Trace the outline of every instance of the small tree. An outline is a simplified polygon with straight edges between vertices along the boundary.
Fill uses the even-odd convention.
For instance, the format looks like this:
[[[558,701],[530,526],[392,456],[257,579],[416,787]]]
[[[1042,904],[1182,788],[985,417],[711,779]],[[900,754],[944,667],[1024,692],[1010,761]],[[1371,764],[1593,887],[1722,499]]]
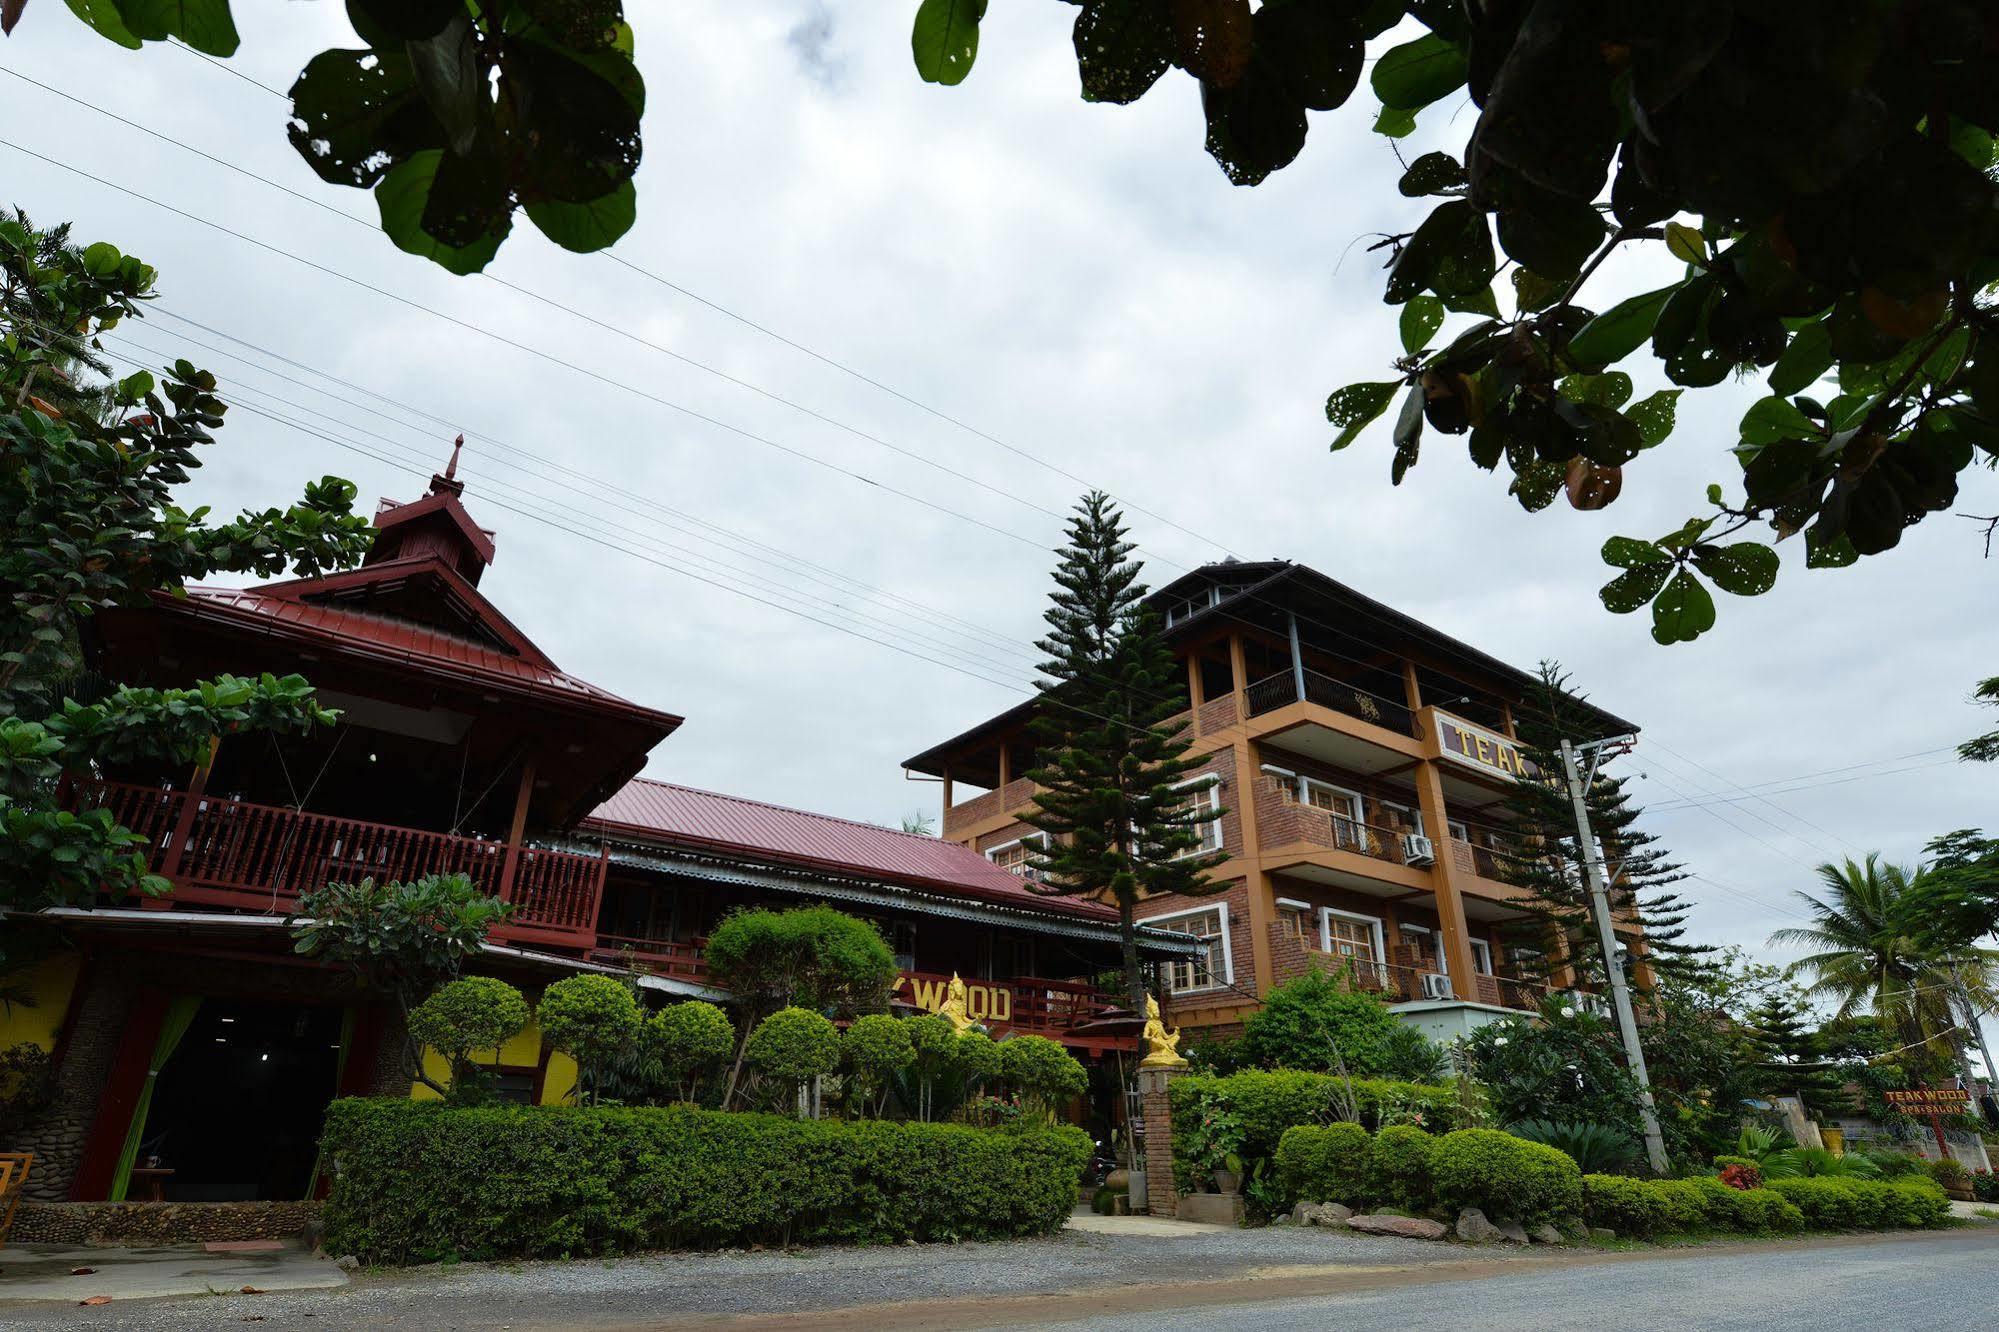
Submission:
[[[766,909],[740,910],[729,915],[711,932],[705,955],[714,982],[732,993],[741,1014],[741,1038],[723,1095],[725,1107],[735,1096],[749,1036],[764,1017],[789,1005],[845,1016],[885,1011],[897,974],[894,953],[873,924],[822,905],[778,911]]]
[[[355,884],[335,883],[301,896],[293,932],[297,954],[348,966],[367,984],[381,985],[395,998],[405,1029],[405,1061],[413,1077],[443,1097],[450,1089],[430,1078],[423,1067],[421,1048],[408,1028],[418,1000],[457,975],[465,958],[478,952],[491,928],[511,916],[513,908],[498,898],[483,895],[466,875],[429,875],[410,882],[380,882],[368,877]]]
[[[443,985],[411,1012],[408,1023],[411,1040],[437,1051],[447,1062],[450,1072],[451,1099],[460,1103],[483,1099],[491,1080],[471,1057],[475,1051],[495,1050],[526,1027],[530,1014],[528,1003],[516,988],[491,976],[462,977]]]
[[[603,1065],[638,1039],[644,1017],[631,991],[617,980],[605,975],[585,974],[565,978],[547,986],[536,1009],[536,1019],[547,1045],[571,1057],[578,1066],[577,1098],[595,1101],[598,1095],[598,1075]]]
[[[1083,1094],[1087,1087],[1087,1074],[1083,1066],[1058,1043],[1046,1037],[1026,1035],[1012,1037],[999,1043],[1001,1077],[1011,1090],[1024,1101],[1037,1107],[1048,1119],[1054,1119],[1068,1102]]]
[[[883,1014],[874,1014],[856,1018],[842,1037],[842,1059],[855,1081],[862,1109],[869,1109],[868,1098],[873,1097],[872,1113],[877,1118],[885,1113],[888,1097],[896,1076],[912,1064],[916,1054],[910,1030],[902,1020]]]
[[[747,1042],[747,1061],[759,1074],[788,1088],[795,1103],[802,1101],[801,1092],[804,1086],[833,1071],[839,1062],[841,1045],[838,1029],[822,1014],[791,1006],[772,1014],[759,1023]],[[798,1105],[800,1117],[805,1117],[803,1104]]]
[[[664,1082],[675,1088],[681,1101],[695,1101],[701,1082],[715,1072],[728,1058],[735,1044],[735,1031],[727,1015],[717,1006],[696,999],[669,1006],[647,1020],[646,1036],[660,1063]]]
[[[1408,1055],[1401,1032],[1409,1029],[1373,995],[1353,990],[1338,977],[1316,970],[1271,988],[1263,1007],[1246,1019],[1238,1053],[1245,1062],[1269,1068],[1286,1068],[1321,1072],[1342,1071],[1360,1077],[1387,1076],[1399,1057]]]

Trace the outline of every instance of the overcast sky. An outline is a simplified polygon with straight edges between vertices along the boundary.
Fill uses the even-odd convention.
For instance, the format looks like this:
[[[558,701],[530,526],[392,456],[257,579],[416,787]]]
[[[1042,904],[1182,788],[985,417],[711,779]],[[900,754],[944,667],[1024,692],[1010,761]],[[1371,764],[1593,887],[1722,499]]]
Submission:
[[[1522,667],[1553,656],[1601,703],[1643,724],[1641,800],[1730,797],[1651,820],[1692,870],[1702,935],[1759,949],[1818,860],[1873,849],[1907,860],[1936,832],[1999,823],[1999,769],[1947,764],[1947,747],[1997,722],[1967,701],[1975,680],[1997,673],[1989,564],[1970,521],[1933,516],[1889,555],[1845,572],[1806,572],[1792,542],[1775,591],[1752,602],[1722,597],[1720,626],[1694,645],[1656,647],[1644,616],[1612,617],[1596,601],[1607,535],[1658,536],[1699,511],[1704,485],[1738,476],[1724,450],[1756,383],[1698,393],[1669,445],[1629,469],[1623,498],[1605,513],[1525,515],[1452,439],[1433,439],[1406,484],[1390,487],[1385,422],[1347,454],[1328,454],[1327,391],[1384,374],[1397,346],[1369,233],[1409,229],[1423,206],[1396,196],[1397,160],[1363,102],[1317,116],[1301,160],[1256,189],[1233,188],[1206,155],[1196,85],[1176,72],[1130,109],[1081,102],[1062,4],[996,5],[971,79],[956,90],[923,85],[908,60],[910,1],[841,6],[798,0],[684,0],[629,5],[649,94],[638,224],[617,255],[974,428],[962,430],[604,258],[563,253],[521,222],[492,273],[851,427],[842,429],[484,279],[454,279],[363,228],[18,81],[0,77],[0,137],[575,364],[570,370],[0,146],[0,199],[142,256],[161,270],[162,307],[437,418],[331,384],[328,398],[192,344],[213,339],[158,312],[129,336],[213,367],[239,403],[260,403],[395,463],[239,411],[189,497],[224,509],[280,502],[326,472],[354,478],[364,498],[413,496],[464,428],[469,506],[500,538],[485,590],[569,671],[689,719],[647,768],[656,777],[882,823],[937,804],[937,787],[905,783],[898,761],[1022,697],[1059,522],[1085,479],[1177,525],[1132,512],[1156,584],[1221,553],[1301,561]],[[168,46],[128,54],[93,36],[56,0],[34,0],[0,62],[338,209],[372,217],[365,194],[321,184],[285,142],[285,102],[230,71],[283,90],[318,49],[356,44],[337,4],[237,5],[244,46],[227,71]],[[1471,113],[1434,107],[1405,153],[1460,146]],[[744,591],[903,645],[883,647],[742,595]],[[1958,508],[1999,512],[1991,474],[1978,473]],[[1611,267],[1597,285],[1642,290],[1664,274]],[[1811,788],[1748,801],[1736,787],[1771,783]],[[650,558],[613,551],[550,524],[588,530]],[[654,401],[674,402],[770,442],[757,442]]]

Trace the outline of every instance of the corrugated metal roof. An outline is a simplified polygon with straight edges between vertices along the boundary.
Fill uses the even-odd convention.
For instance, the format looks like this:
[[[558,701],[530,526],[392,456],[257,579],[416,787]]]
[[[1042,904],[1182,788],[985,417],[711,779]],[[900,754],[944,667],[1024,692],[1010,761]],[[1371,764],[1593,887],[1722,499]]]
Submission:
[[[526,686],[532,693],[654,717],[672,727],[679,719],[637,704],[561,670],[431,626],[346,607],[299,600],[254,588],[238,589],[190,586],[185,600],[163,596],[155,599],[160,606],[240,622],[259,623],[286,633],[474,680],[483,679]]]
[[[583,828],[630,834],[638,839],[762,857],[773,861],[875,878],[1062,915],[1098,920],[1116,920],[1115,910],[1094,901],[1034,893],[1024,881],[965,846],[936,838],[647,779],[637,779],[625,786],[583,821]]]

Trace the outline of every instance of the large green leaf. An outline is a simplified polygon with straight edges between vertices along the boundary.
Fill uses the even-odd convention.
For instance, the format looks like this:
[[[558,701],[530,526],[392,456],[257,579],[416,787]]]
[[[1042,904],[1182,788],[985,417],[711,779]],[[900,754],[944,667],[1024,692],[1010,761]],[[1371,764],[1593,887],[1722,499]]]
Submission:
[[[1384,300],[1396,305],[1423,291],[1433,290],[1448,301],[1455,297],[1471,297],[1488,288],[1496,268],[1489,227],[1484,212],[1467,200],[1451,199],[1437,206],[1416,229],[1397,257],[1384,291]]]
[[[76,16],[101,35],[127,49],[138,50],[144,45],[142,39],[129,28],[120,10],[120,6],[112,0],[65,0],[68,6]]]
[[[1331,446],[1332,452],[1343,449],[1353,442],[1360,432],[1382,414],[1398,386],[1398,382],[1376,382],[1347,385],[1330,395],[1326,404],[1327,419],[1340,430]]]
[[[1740,424],[1741,441],[1745,444],[1762,446],[1784,439],[1811,439],[1819,434],[1819,427],[1796,406],[1785,398],[1773,396],[1760,399],[1747,410]]]
[[[1607,610],[1619,614],[1629,613],[1650,602],[1657,596],[1674,566],[1669,559],[1665,562],[1634,565],[1605,584],[1599,591],[1600,600]]]
[[[1590,320],[1571,338],[1567,350],[1571,360],[1581,366],[1607,366],[1615,363],[1637,349],[1649,337],[1665,303],[1678,288],[1677,284],[1626,299]]]
[[[1808,325],[1796,333],[1771,369],[1767,382],[1772,393],[1787,396],[1801,392],[1809,387],[1830,369],[1834,361],[1830,328],[1823,320]]]
[[[1433,296],[1420,295],[1413,298],[1404,306],[1399,319],[1399,331],[1405,352],[1413,354],[1423,349],[1443,323],[1445,315],[1442,303]]]
[[[1658,390],[1627,409],[1624,414],[1637,426],[1643,443],[1647,447],[1661,443],[1670,435],[1674,427],[1677,401],[1682,389]]]
[[[495,255],[510,228],[511,212],[503,213],[495,228],[462,246],[448,245],[425,229],[424,220],[446,154],[437,148],[416,153],[390,170],[376,187],[374,193],[384,230],[399,248],[434,261],[454,274],[463,275],[480,271]]]
[[[1358,83],[1363,61],[1363,44],[1358,30],[1340,5],[1304,0],[1267,0],[1254,16],[1253,31],[1256,50],[1267,56],[1283,88],[1292,99],[1309,110],[1326,111],[1338,108],[1350,97]]]
[[[312,58],[292,87],[293,119],[287,131],[292,144],[321,178],[333,184],[367,187],[377,183],[392,165],[423,149],[443,147],[445,130],[419,94],[409,59],[400,52],[379,53],[372,50],[327,50]]]
[[[945,85],[957,85],[970,73],[976,57],[980,23],[986,11],[986,0],[922,0],[916,15],[912,31],[912,50],[917,71],[925,81]]]
[[[1307,132],[1306,112],[1284,89],[1269,58],[1259,51],[1254,55],[1247,70],[1226,87],[1204,82],[1200,87],[1208,131],[1205,147],[1235,185],[1253,186],[1294,160],[1303,146]]]
[[[1084,98],[1088,100],[1123,104],[1133,102],[1151,88],[1170,65],[1172,52],[1171,30],[1161,19],[1155,0],[1087,0],[1078,15],[1072,33]]]
[[[1768,591],[1774,584],[1780,563],[1777,552],[1770,547],[1752,542],[1743,542],[1727,546],[1697,545],[1693,551],[1693,559],[1698,568],[1722,590],[1738,596],[1756,596]]]
[[[1712,628],[1717,619],[1712,596],[1692,573],[1682,567],[1653,602],[1653,637],[1661,644],[1690,641]]]
[[[533,223],[549,239],[571,251],[588,252],[608,248],[628,231],[636,220],[636,194],[634,182],[627,180],[609,195],[587,203],[575,204],[550,200],[526,205],[525,210]]]
[[[1600,552],[1604,561],[1610,565],[1628,569],[1660,564],[1671,565],[1674,557],[1654,543],[1628,537],[1614,536],[1606,540]]]
[[[1371,86],[1385,108],[1404,111],[1415,111],[1439,99],[1464,84],[1467,68],[1466,56],[1461,48],[1432,33],[1391,48],[1377,60],[1371,78]]]
[[[115,0],[130,33],[144,40],[162,40],[175,36],[194,49],[213,56],[226,57],[234,54],[240,42],[230,10],[229,0]]]

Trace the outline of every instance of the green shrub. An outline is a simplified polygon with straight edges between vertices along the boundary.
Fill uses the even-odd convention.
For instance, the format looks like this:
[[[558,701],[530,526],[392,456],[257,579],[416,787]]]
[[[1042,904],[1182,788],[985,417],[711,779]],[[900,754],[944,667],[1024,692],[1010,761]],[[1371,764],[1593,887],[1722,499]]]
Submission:
[[[1743,1233],[1790,1233],[1804,1228],[1804,1219],[1797,1209],[1779,1194],[1767,1188],[1736,1189],[1713,1177],[1702,1177],[1686,1181],[1700,1190],[1704,1199],[1708,1223],[1713,1229]]]
[[[1880,1210],[1877,1201],[1863,1196],[1858,1181],[1835,1177],[1791,1177],[1769,1180],[1768,1187],[1794,1204],[1803,1214],[1809,1228],[1835,1230],[1865,1228],[1875,1226]]]
[[[1355,1123],[1295,1126],[1283,1134],[1275,1154],[1275,1164],[1287,1201],[1335,1202],[1354,1207],[1370,1201],[1397,1201],[1393,1198],[1371,1199],[1369,1170],[1372,1144],[1366,1131]]]
[[[1929,1178],[1945,1189],[1969,1190],[1972,1182],[1970,1171],[1964,1164],[1951,1157],[1945,1157],[1927,1162],[1923,1167]]]
[[[1867,1156],[1857,1153],[1841,1155],[1824,1148],[1792,1147],[1771,1152],[1761,1160],[1765,1179],[1834,1177],[1838,1178],[1879,1179],[1882,1173],[1879,1166]]]
[[[745,1050],[747,1062],[763,1075],[793,1088],[833,1071],[839,1060],[840,1038],[836,1026],[822,1014],[801,1008],[783,1008],[763,1020],[752,1033]]]
[[[1379,1077],[1408,1062],[1411,1050],[1405,1031],[1413,1031],[1372,994],[1354,990],[1342,975],[1313,971],[1271,988],[1261,1008],[1246,1019],[1238,1053],[1246,1062],[1266,1068],[1330,1072],[1341,1070],[1354,1077]]]
[[[546,1044],[574,1058],[579,1070],[578,1091],[594,1093],[597,1073],[606,1062],[636,1042],[644,1016],[630,989],[606,975],[586,974],[566,978],[548,985],[536,1008],[536,1019]]]
[[[474,1052],[496,1049],[525,1028],[531,1012],[525,999],[515,987],[490,976],[471,976],[454,980],[440,987],[408,1014],[408,1033],[414,1041],[437,1051],[446,1060],[451,1072],[451,1091],[454,1099],[477,1096],[485,1087],[483,1076],[470,1059]]]
[[[1731,1165],[1737,1165],[1757,1170],[1760,1176],[1762,1172],[1762,1160],[1758,1158],[1729,1154],[1722,1154],[1712,1157],[1713,1164],[1718,1169]]]
[[[733,1025],[724,1010],[704,1001],[692,1000],[671,1005],[652,1016],[646,1023],[646,1038],[660,1061],[665,1080],[675,1086],[682,1100],[693,1100],[701,1080],[717,1071],[729,1057],[736,1039]]]
[[[1894,1226],[1928,1228],[1943,1224],[1950,1216],[1950,1201],[1940,1186],[1917,1175],[1910,1175],[1887,1183],[1892,1198],[1884,1207],[1884,1224]]]
[[[1573,1160],[1555,1149],[1494,1130],[1464,1128],[1442,1136],[1432,1163],[1438,1201],[1450,1210],[1475,1206],[1494,1219],[1537,1223],[1576,1213],[1580,1206],[1580,1172]]]
[[[1582,1177],[1580,1183],[1580,1213],[1589,1226],[1610,1228],[1621,1237],[1636,1238],[1648,1237],[1668,1228],[1672,1210],[1668,1200],[1653,1187],[1654,1182],[1616,1175],[1590,1174]]]
[[[1667,1209],[1666,1228],[1676,1232],[1689,1232],[1702,1230],[1714,1224],[1713,1212],[1708,1203],[1706,1194],[1694,1181],[1685,1179],[1661,1179],[1648,1182],[1656,1195],[1662,1199]]]
[[[1035,1104],[1051,1116],[1087,1089],[1088,1077],[1084,1067],[1055,1040],[1038,1035],[1015,1035],[999,1043],[1001,1079],[1020,1097]]]
[[[988,1239],[1051,1233],[1063,1226],[1077,1199],[1077,1180],[1091,1147],[1086,1133],[1068,1126],[999,1131],[944,1124],[796,1120],[676,1106],[662,1108],[489,1106],[469,1109],[388,1099],[342,1099],[328,1110],[323,1142],[336,1174],[325,1212],[328,1246],[373,1262],[402,1263],[444,1259],[544,1258],[653,1249],[792,1243],[897,1243],[906,1240]]]
[[[1186,1075],[1173,1081],[1170,1093],[1177,1132],[1183,1108],[1192,1105],[1201,1093],[1217,1096],[1242,1119],[1245,1134],[1243,1152],[1245,1159],[1272,1155],[1282,1134],[1291,1126],[1332,1123],[1336,1117],[1335,1103],[1351,1085],[1356,1109],[1364,1126],[1377,1127],[1384,1114],[1394,1116],[1414,1110],[1433,1131],[1450,1129],[1459,1104],[1454,1087],[1357,1079],[1345,1080],[1333,1075],[1286,1070],[1247,1070],[1222,1077]]]
[[[1892,1180],[1925,1170],[1927,1164],[1922,1157],[1905,1152],[1886,1150],[1870,1150],[1863,1153],[1879,1168],[1883,1178]]]
[[[1551,1146],[1569,1156],[1586,1173],[1625,1173],[1639,1161],[1642,1152],[1638,1142],[1622,1129],[1614,1125],[1586,1122],[1527,1119],[1508,1124],[1507,1131],[1516,1136]]]
[[[856,1018],[841,1038],[841,1059],[858,1084],[856,1089],[863,1102],[873,1099],[872,1111],[877,1117],[884,1111],[893,1076],[910,1066],[916,1057],[910,1033],[902,1021],[887,1015],[875,1014]]]
[[[1419,1209],[1427,1207],[1432,1200],[1434,1188],[1433,1163],[1438,1139],[1423,1130],[1405,1125],[1392,1125],[1379,1130],[1370,1147],[1367,1169],[1367,1190],[1370,1200],[1395,1203]]]
[[[950,1066],[967,1085],[975,1087],[999,1076],[1002,1066],[1002,1053],[998,1043],[994,1042],[989,1035],[980,1031],[966,1031],[958,1036],[949,1053]]]

